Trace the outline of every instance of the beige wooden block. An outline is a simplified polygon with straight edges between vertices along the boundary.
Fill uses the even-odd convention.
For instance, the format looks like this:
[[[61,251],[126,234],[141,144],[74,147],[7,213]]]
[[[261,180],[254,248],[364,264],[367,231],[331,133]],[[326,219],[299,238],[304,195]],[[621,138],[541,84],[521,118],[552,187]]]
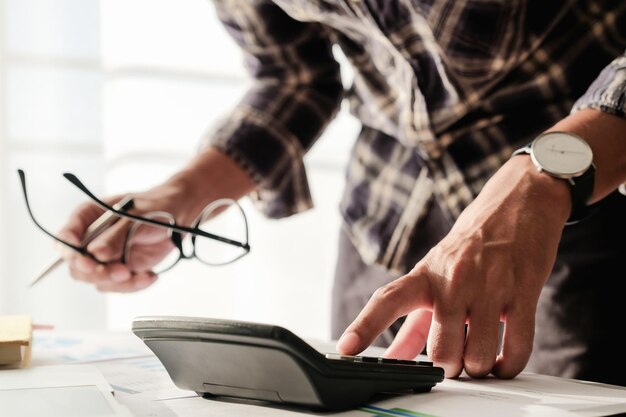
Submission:
[[[32,321],[30,315],[10,315],[6,316],[0,316],[0,366],[26,366],[30,365],[32,341]]]

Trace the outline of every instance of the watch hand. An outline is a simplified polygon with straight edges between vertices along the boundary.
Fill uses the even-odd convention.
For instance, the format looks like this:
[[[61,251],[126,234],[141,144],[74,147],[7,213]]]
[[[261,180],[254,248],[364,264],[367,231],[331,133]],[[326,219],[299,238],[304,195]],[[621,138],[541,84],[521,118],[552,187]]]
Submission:
[[[567,153],[582,154],[586,152],[578,151],[574,151],[558,149],[553,147],[548,149],[549,151],[556,152],[563,154]]]

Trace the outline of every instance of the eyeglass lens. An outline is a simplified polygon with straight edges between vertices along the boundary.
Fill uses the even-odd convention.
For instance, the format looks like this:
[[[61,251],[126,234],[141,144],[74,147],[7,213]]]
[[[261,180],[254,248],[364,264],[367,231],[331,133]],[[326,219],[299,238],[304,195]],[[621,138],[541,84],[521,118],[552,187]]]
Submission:
[[[217,200],[206,207],[201,213],[195,223],[196,227],[203,231],[225,237],[238,242],[248,242],[248,228],[246,219],[243,210],[234,200],[228,199]],[[197,258],[204,263],[211,265],[223,265],[233,262],[245,255],[248,251],[247,249],[227,244],[216,240],[204,238],[200,236],[194,236],[190,238],[194,245],[194,253]]]
[[[247,247],[243,248],[198,235],[190,234],[185,234],[177,249],[172,230],[144,223],[133,223],[128,233],[124,251],[124,262],[134,271],[145,271],[150,270],[158,274],[169,270],[180,260],[195,257],[205,264],[217,266],[231,263],[248,253]],[[242,209],[233,199],[220,199],[209,205],[203,210],[194,223],[194,228],[216,235],[222,236],[235,241],[247,243],[248,237],[247,221]],[[144,215],[144,217],[164,223],[175,225],[175,219],[170,213],[162,212],[155,212]]]

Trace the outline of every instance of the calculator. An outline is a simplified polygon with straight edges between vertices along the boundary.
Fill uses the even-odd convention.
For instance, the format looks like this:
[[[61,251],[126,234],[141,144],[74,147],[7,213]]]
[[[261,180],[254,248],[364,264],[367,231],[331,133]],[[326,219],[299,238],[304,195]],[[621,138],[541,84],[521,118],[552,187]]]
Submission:
[[[133,319],[132,330],[154,353],[164,366],[173,382],[181,389],[194,391],[204,397],[227,397],[263,401],[323,410],[348,410],[362,405],[379,393],[427,393],[444,379],[444,370],[427,361],[413,361],[364,356],[348,356],[331,353],[323,354],[290,331],[280,326],[260,323],[197,317],[161,316],[144,316]]]

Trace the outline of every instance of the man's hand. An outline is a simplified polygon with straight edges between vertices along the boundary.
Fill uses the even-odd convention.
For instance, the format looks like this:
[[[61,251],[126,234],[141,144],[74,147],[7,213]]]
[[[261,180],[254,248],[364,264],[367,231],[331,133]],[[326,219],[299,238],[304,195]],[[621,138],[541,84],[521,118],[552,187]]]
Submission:
[[[147,287],[156,281],[157,276],[150,270],[174,248],[168,233],[159,233],[157,228],[139,228],[135,236],[131,249],[134,262],[127,264],[121,262],[127,234],[133,222],[126,219],[121,219],[90,243],[86,248],[100,263],[69,248],[62,247],[62,256],[69,264],[71,275],[76,279],[92,283],[101,291],[129,292],[139,290]],[[162,184],[142,193],[133,194],[134,207],[131,212],[138,215],[160,211],[167,212],[173,215],[178,225],[189,226],[206,205],[215,200],[224,197],[237,199],[253,190],[254,184],[242,170],[225,155],[214,149],[207,149],[190,162],[187,167]],[[79,245],[88,227],[103,213],[94,203],[89,202],[78,207],[71,215],[66,224],[59,233],[59,237],[71,243]],[[107,198],[108,203],[115,203],[120,197]]]
[[[101,291],[129,292],[139,290],[147,287],[156,281],[157,276],[150,270],[174,248],[166,230],[158,234],[157,240],[143,233],[137,233],[138,244],[133,244],[133,258],[142,260],[141,265],[136,262],[132,264],[122,263],[122,256],[131,222],[122,218],[87,245],[87,251],[98,260],[85,256],[69,248],[61,246],[62,256],[68,264],[72,276],[76,279],[92,283]],[[71,215],[59,233],[59,237],[78,246],[88,227],[102,214],[102,210],[95,203],[89,202],[79,206]],[[173,200],[176,194],[173,187],[158,187],[147,192],[135,195],[133,214],[141,215],[153,211],[174,210]],[[116,203],[121,197],[114,197],[106,200],[110,203]],[[149,230],[161,231],[157,227]]]
[[[531,354],[534,332],[535,310],[542,287],[553,267],[562,230],[571,209],[570,192],[566,182],[537,172],[527,155],[511,158],[491,179],[477,198],[461,215],[447,236],[436,246],[406,275],[377,290],[363,310],[340,339],[337,348],[341,354],[358,354],[399,317],[406,316],[405,322],[385,355],[391,357],[412,359],[427,346],[428,355],[435,364],[443,367],[447,377],[458,377],[464,369],[471,377],[483,377],[491,373],[498,377],[512,378],[523,370]],[[497,352],[500,321],[505,323],[502,351]]]

